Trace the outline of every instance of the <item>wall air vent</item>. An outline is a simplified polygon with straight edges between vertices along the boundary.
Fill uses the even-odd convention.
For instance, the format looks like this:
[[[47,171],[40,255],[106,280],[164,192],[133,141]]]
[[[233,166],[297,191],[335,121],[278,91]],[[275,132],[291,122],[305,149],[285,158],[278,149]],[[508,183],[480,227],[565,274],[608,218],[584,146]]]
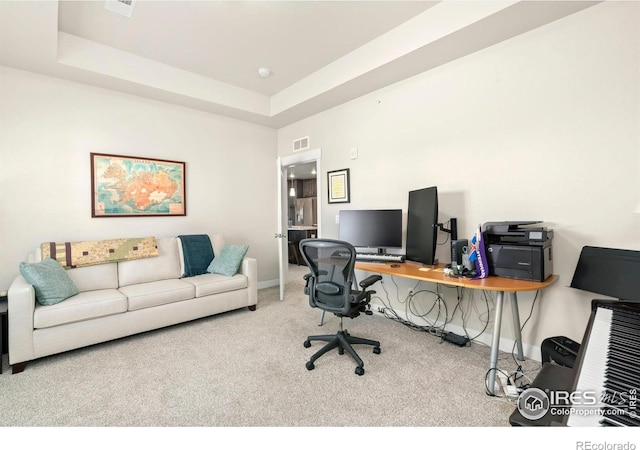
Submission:
[[[300,138],[293,141],[293,152],[298,151],[305,150],[309,148],[309,137],[302,137],[304,138]]]
[[[136,0],[105,0],[105,9],[123,16],[130,18],[132,17],[134,7],[135,7]]]

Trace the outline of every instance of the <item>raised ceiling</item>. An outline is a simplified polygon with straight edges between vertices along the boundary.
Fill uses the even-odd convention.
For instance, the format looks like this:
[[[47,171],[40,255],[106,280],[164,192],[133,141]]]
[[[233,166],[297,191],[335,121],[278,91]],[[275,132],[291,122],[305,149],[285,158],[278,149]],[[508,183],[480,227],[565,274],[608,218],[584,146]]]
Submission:
[[[107,10],[103,1],[69,1],[60,3],[58,21],[60,31],[242,88],[271,96],[426,10],[433,2],[400,1],[343,2],[337,7],[331,2],[247,2],[237,1],[137,2],[133,9],[132,18],[127,18]],[[269,68],[274,75],[263,79],[258,76],[259,67]]]
[[[6,1],[0,1],[0,64],[203,110],[277,128],[543,25],[597,3],[582,1],[355,1],[135,1],[128,17],[113,12],[110,5],[123,6],[116,1]],[[272,75],[264,79],[258,76],[259,67],[270,68]]]

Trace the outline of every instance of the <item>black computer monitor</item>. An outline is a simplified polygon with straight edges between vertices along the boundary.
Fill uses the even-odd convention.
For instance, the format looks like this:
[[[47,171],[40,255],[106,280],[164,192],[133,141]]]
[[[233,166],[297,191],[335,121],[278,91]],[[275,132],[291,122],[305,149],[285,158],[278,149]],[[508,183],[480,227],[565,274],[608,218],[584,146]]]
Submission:
[[[406,248],[406,259],[412,261],[419,262],[428,265],[433,265],[436,261],[435,256],[438,225],[438,198],[437,187],[436,186],[410,191],[408,201],[407,231]]]
[[[339,214],[339,239],[350,243],[355,247],[377,248],[378,253],[386,253],[387,248],[402,247],[402,209],[379,209],[375,210],[341,210]]]

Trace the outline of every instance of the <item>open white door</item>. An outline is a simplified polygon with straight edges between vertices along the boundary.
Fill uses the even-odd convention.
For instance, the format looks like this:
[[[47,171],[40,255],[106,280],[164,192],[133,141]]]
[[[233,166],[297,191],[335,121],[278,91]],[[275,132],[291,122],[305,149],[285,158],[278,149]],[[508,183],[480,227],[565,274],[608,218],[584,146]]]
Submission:
[[[277,191],[278,195],[277,208],[278,219],[277,230],[275,237],[278,241],[279,267],[280,301],[284,299],[288,266],[287,250],[286,246],[288,242],[286,235],[287,231],[284,225],[287,221],[285,205],[286,200],[285,196],[287,192],[283,188],[286,184],[287,168],[282,166],[281,157],[277,157]]]

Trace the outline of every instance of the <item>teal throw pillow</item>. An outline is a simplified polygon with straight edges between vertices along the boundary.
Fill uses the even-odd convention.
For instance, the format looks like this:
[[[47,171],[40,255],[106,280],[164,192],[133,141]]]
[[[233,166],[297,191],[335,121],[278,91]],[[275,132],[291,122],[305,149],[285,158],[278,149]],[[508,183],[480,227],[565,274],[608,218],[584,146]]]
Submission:
[[[36,300],[42,305],[53,305],[79,293],[78,289],[59,262],[51,258],[47,258],[41,262],[35,263],[29,263],[21,262],[19,266],[20,272],[27,282],[33,286],[35,290]]]
[[[228,276],[233,276],[238,273],[240,265],[248,250],[247,244],[242,246],[225,244],[219,253],[214,257],[206,272],[220,274]]]

